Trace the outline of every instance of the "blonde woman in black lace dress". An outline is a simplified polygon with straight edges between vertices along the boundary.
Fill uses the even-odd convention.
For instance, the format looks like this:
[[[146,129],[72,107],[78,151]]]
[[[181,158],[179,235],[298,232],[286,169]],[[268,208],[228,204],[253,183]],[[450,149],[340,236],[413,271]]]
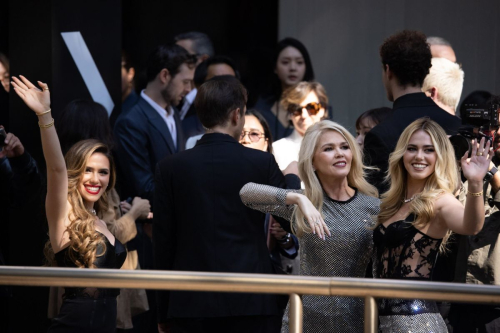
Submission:
[[[343,127],[331,121],[326,120],[312,126],[306,131],[299,154],[299,174],[305,186],[304,190],[295,191],[280,189],[268,186],[250,183],[244,186],[240,193],[243,202],[249,207],[284,218],[290,222],[300,242],[300,275],[332,277],[364,277],[372,252],[372,216],[378,215],[379,203],[376,189],[365,181],[361,151],[353,136]],[[357,298],[304,295],[303,299],[304,313],[304,332],[363,332],[363,300]],[[288,318],[286,313],[283,319],[282,332],[288,332]]]
[[[390,189],[383,196],[374,236],[375,249],[374,274],[376,278],[430,281],[438,252],[443,246],[450,230],[462,235],[471,235],[480,231],[484,223],[483,181],[493,155],[489,142],[485,145],[483,138],[478,146],[473,141],[472,157],[468,161],[467,154],[461,158],[461,169],[469,184],[465,208],[453,195],[458,188],[459,180],[453,148],[444,131],[438,124],[427,118],[421,118],[409,125],[401,135],[394,152],[390,155],[389,168]],[[411,332],[415,333],[448,332],[445,324],[439,313],[435,302],[420,300],[382,299],[379,306],[380,324],[379,331],[385,333]]]

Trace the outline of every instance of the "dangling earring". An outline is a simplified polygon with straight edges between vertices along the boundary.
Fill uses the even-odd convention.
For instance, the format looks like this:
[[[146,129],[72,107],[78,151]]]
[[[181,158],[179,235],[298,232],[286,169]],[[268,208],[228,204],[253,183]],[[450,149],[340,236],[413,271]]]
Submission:
[[[314,166],[313,164],[312,167],[312,168],[315,173],[316,170]]]

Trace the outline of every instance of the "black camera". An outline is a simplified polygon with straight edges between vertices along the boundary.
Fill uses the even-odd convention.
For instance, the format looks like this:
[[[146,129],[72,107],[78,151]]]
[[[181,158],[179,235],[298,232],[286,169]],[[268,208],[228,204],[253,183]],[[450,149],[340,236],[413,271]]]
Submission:
[[[489,129],[499,127],[498,112],[500,112],[500,105],[496,104],[492,104],[487,108],[480,108],[475,104],[465,104],[462,113],[462,123],[478,128],[485,128]]]
[[[7,134],[4,128],[2,127],[0,127],[0,147],[6,146],[5,145],[5,141]]]
[[[478,143],[483,137],[486,140],[490,141],[490,147],[492,147],[493,142],[492,137],[483,133],[483,131],[489,131],[493,130],[496,132],[499,126],[499,120],[500,104],[491,104],[486,107],[480,107],[476,104],[465,104],[461,112],[463,126],[458,129],[458,134],[450,137],[450,140],[454,148],[456,159],[460,160],[468,150],[468,157],[471,157],[472,148],[471,141],[475,139]]]

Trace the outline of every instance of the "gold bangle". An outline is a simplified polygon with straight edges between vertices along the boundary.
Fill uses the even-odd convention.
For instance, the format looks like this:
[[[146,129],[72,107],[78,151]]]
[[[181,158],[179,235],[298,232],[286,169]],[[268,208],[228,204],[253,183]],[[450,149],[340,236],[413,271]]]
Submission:
[[[479,197],[483,195],[483,191],[475,193],[471,192],[467,190],[467,194],[471,194],[470,195],[475,197]]]
[[[54,119],[52,119],[52,121],[50,123],[46,124],[40,124],[40,122],[38,123],[40,128],[49,128],[53,126],[54,124]]]
[[[41,116],[46,114],[52,111],[51,110],[50,107],[48,110],[38,114],[37,112],[37,116]]]

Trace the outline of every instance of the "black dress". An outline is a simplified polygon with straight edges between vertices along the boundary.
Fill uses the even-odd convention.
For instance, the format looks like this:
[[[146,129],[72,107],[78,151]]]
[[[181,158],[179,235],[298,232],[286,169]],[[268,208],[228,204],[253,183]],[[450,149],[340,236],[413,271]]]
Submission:
[[[410,214],[406,219],[394,222],[387,227],[380,225],[374,230],[373,238],[375,247],[374,278],[413,280],[424,281],[431,280],[433,270],[442,240],[433,238],[421,232],[413,226],[414,215]],[[379,332],[387,333],[413,332],[411,333],[449,332],[438,310],[436,302],[416,299],[379,299],[379,317],[380,321]]]
[[[87,288],[71,287],[73,288],[65,288],[65,292],[63,296],[63,302],[58,316],[54,318],[51,326],[48,332],[98,332],[102,333],[115,332],[117,311],[116,298],[119,294],[119,289]],[[127,255],[126,250],[119,240],[115,238],[115,245],[114,247],[104,235],[106,250],[103,255],[96,258],[95,265],[98,268],[119,269],[123,264]],[[55,254],[55,258],[59,267],[76,267],[69,257],[68,252],[69,246]],[[96,253],[101,253],[103,248],[98,248]]]

